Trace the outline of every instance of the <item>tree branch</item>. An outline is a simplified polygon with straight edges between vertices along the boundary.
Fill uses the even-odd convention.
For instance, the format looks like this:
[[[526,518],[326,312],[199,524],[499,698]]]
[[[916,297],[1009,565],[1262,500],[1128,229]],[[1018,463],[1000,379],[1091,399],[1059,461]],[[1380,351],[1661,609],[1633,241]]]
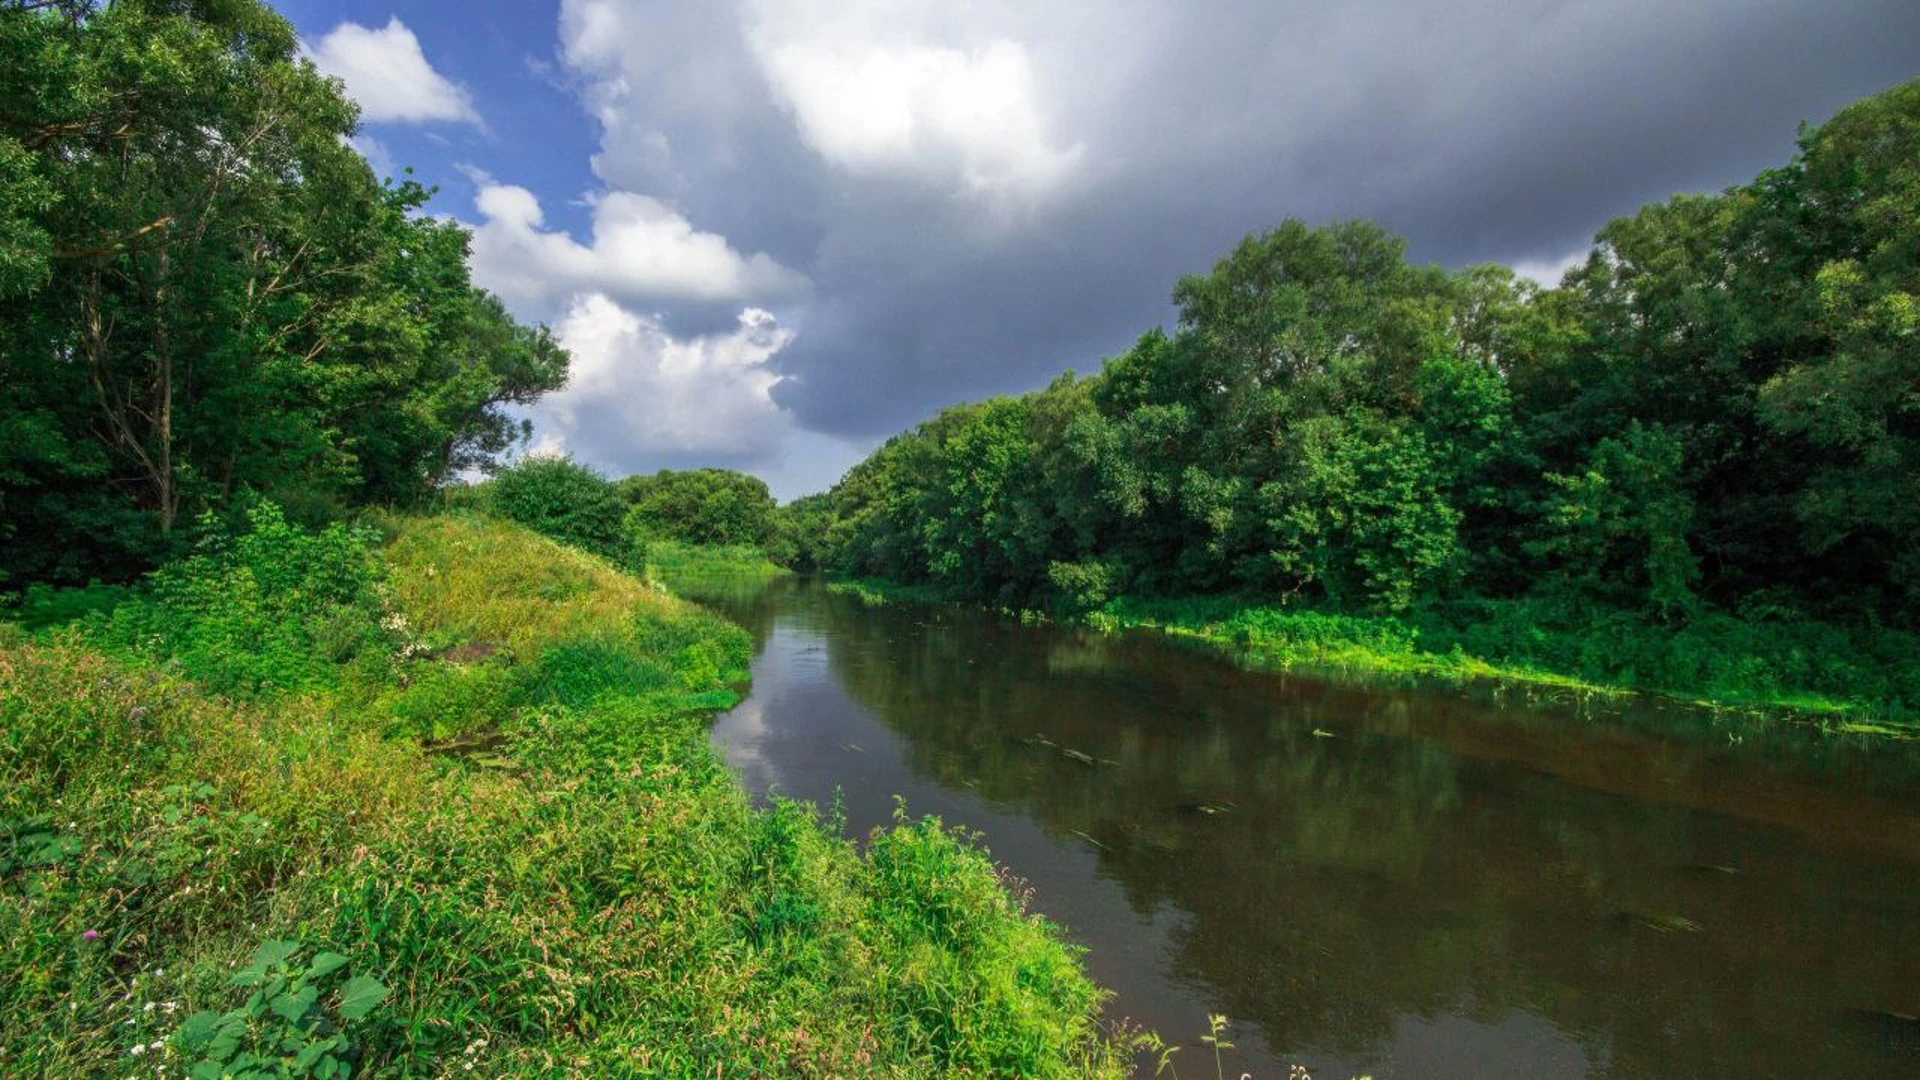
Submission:
[[[115,253],[124,249],[143,236],[173,223],[176,219],[175,215],[168,214],[137,228],[129,234],[103,245],[75,248],[56,248],[53,254],[55,258],[66,259],[77,259],[92,258]]]

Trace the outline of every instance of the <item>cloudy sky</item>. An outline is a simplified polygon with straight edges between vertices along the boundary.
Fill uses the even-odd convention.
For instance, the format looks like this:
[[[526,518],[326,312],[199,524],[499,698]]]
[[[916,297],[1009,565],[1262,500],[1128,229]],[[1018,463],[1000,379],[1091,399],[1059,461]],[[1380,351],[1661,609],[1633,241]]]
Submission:
[[[441,190],[431,208],[473,226],[473,275],[524,319],[549,322],[575,356],[572,386],[535,408],[538,436],[613,475],[714,463],[758,473],[785,499],[824,488],[882,438],[960,400],[1038,387],[1069,366],[1084,373],[1172,314],[1166,298],[1178,274],[1205,269],[1240,237],[1288,218],[1372,218],[1407,238],[1412,258],[1454,266],[1498,260],[1550,281],[1608,218],[1678,191],[1720,189],[1788,159],[1798,125],[1920,72],[1920,23],[1911,0],[1047,0],[330,0],[282,0],[312,59],[362,105],[359,148],[384,173],[407,166]]]

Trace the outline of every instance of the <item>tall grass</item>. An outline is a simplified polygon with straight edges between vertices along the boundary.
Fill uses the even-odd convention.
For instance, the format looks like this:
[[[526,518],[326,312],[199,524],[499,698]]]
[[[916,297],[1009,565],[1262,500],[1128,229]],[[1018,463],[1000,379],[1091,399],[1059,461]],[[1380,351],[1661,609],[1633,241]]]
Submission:
[[[902,817],[858,849],[805,806],[785,802],[757,811],[706,744],[705,718],[745,675],[746,633],[587,556],[521,529],[471,517],[388,520],[384,554],[342,536],[284,545],[313,571],[365,574],[346,592],[313,589],[263,541],[206,553],[187,583],[204,602],[181,604],[167,584],[63,631],[0,633],[0,1074],[60,1076],[181,1075],[212,1052],[189,1016],[247,1015],[231,1054],[255,1053],[258,1076],[320,1076],[337,1061],[354,1076],[1047,1076],[1123,1074],[1128,1045],[1098,1022],[1101,997],[1053,926],[1023,910],[972,836]],[[284,942],[290,960],[258,968],[288,990],[247,1014],[254,986],[232,982],[256,954],[278,956]],[[349,986],[385,988],[376,1005],[347,1001]]]
[[[1846,628],[1799,619],[1771,620],[1708,612],[1674,625],[1624,612],[1546,598],[1475,602],[1427,609],[1406,617],[1353,615],[1265,605],[1239,597],[1158,601],[1121,599],[1088,617],[1103,627],[1152,626],[1241,648],[1254,662],[1295,669],[1451,679],[1493,679],[1604,692],[1634,689],[1694,701],[1839,723],[1880,723],[1909,728],[1920,726],[1920,636],[1895,630]]]
[[[647,548],[647,560],[651,569],[670,584],[676,577],[710,575],[773,577],[788,573],[787,569],[773,563],[763,549],[747,545],[693,545],[665,540],[651,540]]]

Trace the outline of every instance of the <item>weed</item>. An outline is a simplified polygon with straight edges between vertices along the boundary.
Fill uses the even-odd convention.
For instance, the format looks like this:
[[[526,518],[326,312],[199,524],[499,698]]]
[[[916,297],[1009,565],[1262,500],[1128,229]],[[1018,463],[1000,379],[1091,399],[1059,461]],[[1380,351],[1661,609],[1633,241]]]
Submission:
[[[229,978],[229,986],[252,990],[242,1003],[220,1014],[207,1009],[187,1017],[170,1041],[188,1062],[188,1080],[330,1080],[348,1077],[361,1054],[349,1034],[390,993],[385,985],[369,975],[343,977],[350,960],[337,952],[319,951],[303,962],[293,960],[304,949],[298,941],[270,940],[257,947],[248,964]]]

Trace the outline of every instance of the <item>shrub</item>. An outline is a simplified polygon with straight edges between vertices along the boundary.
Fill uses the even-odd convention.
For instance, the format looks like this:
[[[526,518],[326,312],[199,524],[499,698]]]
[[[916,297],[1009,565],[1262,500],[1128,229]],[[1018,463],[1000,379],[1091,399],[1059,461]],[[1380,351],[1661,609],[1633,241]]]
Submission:
[[[626,527],[627,506],[615,486],[599,473],[564,456],[556,457],[529,457],[498,474],[489,485],[487,500],[490,511],[570,545],[597,554],[624,568],[639,571],[645,562],[644,544]]]
[[[263,503],[248,513],[248,531],[232,537],[210,517],[196,553],[149,575],[147,596],[88,619],[85,635],[108,647],[178,664],[185,673],[214,691],[254,697],[265,693],[338,686],[343,666],[361,660],[380,665],[392,646],[381,623],[380,587],[383,575],[371,531],[337,524],[312,533],[289,523],[275,504]]]

